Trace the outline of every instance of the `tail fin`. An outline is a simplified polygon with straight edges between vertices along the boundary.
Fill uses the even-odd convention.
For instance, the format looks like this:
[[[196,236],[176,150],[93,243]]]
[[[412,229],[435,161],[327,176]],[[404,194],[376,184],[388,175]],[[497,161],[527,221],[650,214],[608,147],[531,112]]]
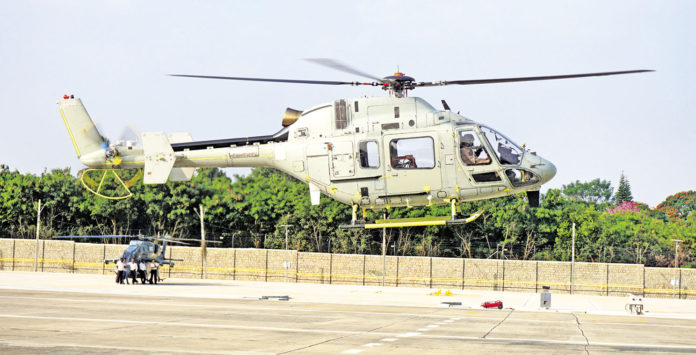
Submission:
[[[67,129],[78,157],[104,148],[106,141],[97,129],[79,98],[68,97],[67,94],[64,98],[58,101],[59,110]]]

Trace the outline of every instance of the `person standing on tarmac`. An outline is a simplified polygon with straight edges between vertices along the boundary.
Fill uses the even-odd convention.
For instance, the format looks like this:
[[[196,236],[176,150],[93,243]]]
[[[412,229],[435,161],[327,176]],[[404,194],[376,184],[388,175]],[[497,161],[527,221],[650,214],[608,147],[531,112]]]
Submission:
[[[117,273],[116,271],[116,283],[122,284],[123,283],[123,279],[124,267],[123,259],[119,259],[116,264],[117,268],[116,266]]]
[[[131,259],[130,266],[130,268],[132,276],[132,284],[136,284],[137,282],[138,266],[134,259]]]
[[[153,259],[150,264],[150,270],[151,268],[149,283],[152,284],[157,284],[158,280],[158,265],[157,261]]]
[[[130,269],[130,264],[124,259],[124,264],[123,269],[124,267],[123,275],[121,280],[121,284],[124,284],[124,280],[126,285],[127,284],[130,284],[128,279],[130,275],[129,273]]]
[[[146,265],[145,261],[141,259],[138,264],[138,268],[139,274],[141,280],[141,284],[145,284],[146,280]]]

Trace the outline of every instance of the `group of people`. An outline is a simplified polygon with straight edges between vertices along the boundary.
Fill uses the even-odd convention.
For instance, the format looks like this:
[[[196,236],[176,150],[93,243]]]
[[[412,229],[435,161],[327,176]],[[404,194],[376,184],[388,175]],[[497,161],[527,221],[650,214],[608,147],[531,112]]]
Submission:
[[[138,276],[142,284],[148,282],[151,284],[156,284],[160,281],[158,272],[159,264],[156,260],[148,261],[131,259],[129,263],[125,258],[120,258],[116,264],[116,283],[123,284],[129,284],[129,278],[132,278],[132,283],[136,285]]]

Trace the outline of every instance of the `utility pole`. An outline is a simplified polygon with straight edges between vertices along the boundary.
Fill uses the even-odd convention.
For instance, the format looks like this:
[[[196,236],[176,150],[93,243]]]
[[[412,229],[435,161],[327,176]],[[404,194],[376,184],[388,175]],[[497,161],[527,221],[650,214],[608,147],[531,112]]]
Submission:
[[[679,243],[683,241],[682,240],[674,239],[670,239],[675,242],[675,249],[674,270],[674,277],[672,282],[671,282],[673,286],[673,298],[676,297],[676,286],[679,281],[677,278],[678,259],[678,255]]]
[[[572,249],[571,253],[572,255],[571,264],[571,277],[570,294],[573,294],[574,288],[574,278],[575,248],[575,223],[573,223],[572,228],[572,244],[571,249]]]
[[[288,228],[292,226],[293,225],[285,224],[283,225],[278,226],[281,227],[285,227],[285,248],[287,251],[288,247]]]
[[[36,238],[35,257],[34,269],[34,273],[38,271],[38,257],[39,249],[40,227],[40,216],[42,209],[41,205],[41,201],[40,199],[38,200],[37,213]]]
[[[200,220],[201,232],[201,247],[202,269],[202,278],[204,279],[206,278],[207,270],[206,257],[207,259],[206,244],[205,233],[204,220],[204,216],[205,210],[201,204],[199,205],[200,213],[196,212],[199,216]]]

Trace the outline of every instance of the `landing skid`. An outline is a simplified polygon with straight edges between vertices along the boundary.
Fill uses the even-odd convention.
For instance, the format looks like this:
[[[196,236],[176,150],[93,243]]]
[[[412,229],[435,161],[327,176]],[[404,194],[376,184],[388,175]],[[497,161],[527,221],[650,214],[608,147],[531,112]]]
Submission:
[[[356,223],[344,225],[338,226],[343,229],[368,229],[391,228],[401,228],[425,226],[435,226],[456,225],[469,223],[477,219],[483,212],[483,210],[479,210],[467,218],[459,219],[448,216],[440,217],[403,218],[399,219],[382,219],[376,220],[372,223]]]

